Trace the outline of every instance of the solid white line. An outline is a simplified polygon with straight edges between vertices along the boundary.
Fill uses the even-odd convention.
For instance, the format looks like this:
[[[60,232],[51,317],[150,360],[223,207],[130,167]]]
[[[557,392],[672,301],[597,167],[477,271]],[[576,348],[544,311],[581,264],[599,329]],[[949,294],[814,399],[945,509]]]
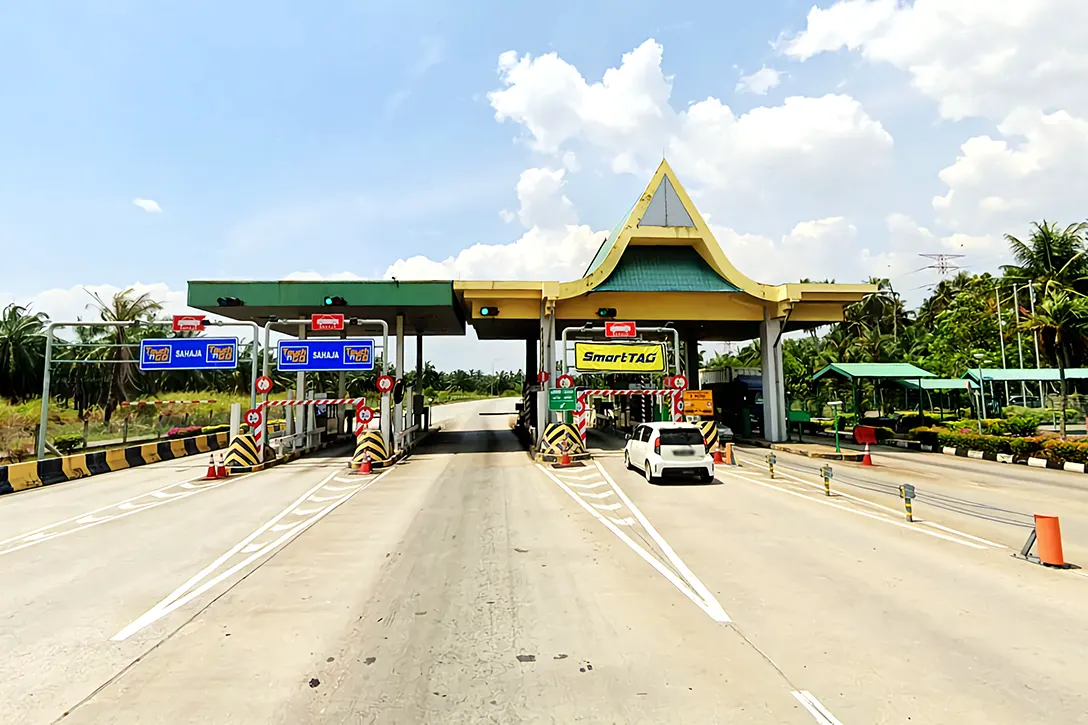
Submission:
[[[668,580],[682,593],[717,622],[730,622],[728,616],[723,612],[712,611],[708,606],[686,583],[617,527],[609,520],[584,501],[561,480],[540,464],[537,464],[538,469],[556,483],[577,503],[591,515],[597,519]]]
[[[874,514],[845,507],[823,499],[805,495],[801,493],[753,479],[737,476],[733,476],[738,479],[775,490],[813,502],[828,506],[857,515],[872,519],[911,531],[963,545],[972,548],[982,550],[986,548],[984,546],[923,529],[919,527],[896,521]],[[731,475],[727,472],[722,472]]]
[[[682,560],[638,508],[599,463],[595,463],[602,475],[644,528],[661,548],[666,557],[670,560],[680,574],[688,583],[704,600],[710,608],[720,611],[722,616],[728,618],[721,605],[710,591]]]
[[[975,540],[999,549],[1008,549],[1008,546],[966,533],[962,531],[930,521],[923,521],[922,523],[965,538]],[[902,515],[901,511],[840,491],[835,491],[835,495],[880,509],[894,515]],[[805,480],[792,474],[780,471],[778,475],[789,478],[819,491],[823,491],[822,481],[818,483]]]
[[[820,725],[844,725],[836,718],[808,691],[792,691],[791,693],[813,716]]]
[[[327,507],[318,514],[289,527],[281,536],[246,558],[195,588],[194,586],[262,534],[274,526],[310,495],[323,486],[338,473],[332,473],[275,516],[172,592],[168,596],[112,637],[111,641],[123,641],[137,632],[179,608],[233,574],[269,552],[315,523],[358,492],[364,490],[380,480],[394,469],[389,468],[349,495]]]

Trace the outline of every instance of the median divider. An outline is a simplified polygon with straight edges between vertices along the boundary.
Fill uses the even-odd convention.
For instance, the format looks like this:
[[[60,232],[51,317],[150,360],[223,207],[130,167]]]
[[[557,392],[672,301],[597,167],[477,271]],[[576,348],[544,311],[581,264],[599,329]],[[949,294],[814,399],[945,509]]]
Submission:
[[[551,423],[546,426],[538,448],[535,457],[538,462],[560,462],[565,454],[572,460],[584,460],[590,457],[584,446],[578,431],[572,424],[562,423]]]

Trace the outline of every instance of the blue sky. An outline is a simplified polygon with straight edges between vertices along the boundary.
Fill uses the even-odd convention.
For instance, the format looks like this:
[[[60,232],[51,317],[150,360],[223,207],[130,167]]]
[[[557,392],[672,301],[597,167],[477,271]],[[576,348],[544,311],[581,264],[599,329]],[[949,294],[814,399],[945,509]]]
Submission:
[[[1000,262],[1002,232],[1025,233],[1027,221],[1049,213],[1068,214],[1074,206],[1016,197],[1025,186],[1067,187],[1038,121],[1011,122],[1014,113],[1068,111],[1081,120],[1083,90],[1040,91],[1026,103],[1006,101],[1011,91],[970,61],[1011,42],[989,25],[972,34],[934,12],[935,0],[898,5],[892,0],[822,0],[833,21],[809,15],[812,4],[791,0],[695,2],[556,2],[535,6],[477,2],[325,2],[319,8],[290,2],[69,2],[4,3],[0,36],[0,240],[5,259],[0,297],[63,306],[56,291],[95,285],[159,284],[180,294],[189,278],[279,278],[302,272],[380,277],[396,262],[417,255],[441,262],[474,244],[510,245],[535,228],[552,235],[547,223],[508,221],[527,206],[516,190],[525,170],[561,170],[560,188],[548,198],[568,204],[585,231],[577,251],[592,245],[591,234],[610,228],[638,195],[664,149],[739,266],[756,278],[902,276],[901,288],[934,280],[907,276],[921,251],[968,251],[979,271]],[[535,60],[552,52],[593,87],[652,38],[661,61],[637,68],[600,109],[565,101],[542,71],[529,82],[512,82],[498,73],[500,53],[511,50]],[[1014,174],[992,146],[976,160],[960,146],[982,136],[1026,153],[1054,178]],[[712,109],[709,98],[750,123],[717,149],[722,127],[697,121],[694,109]],[[513,87],[532,101],[523,115],[498,120],[492,93]],[[738,89],[739,79],[764,67],[781,74],[765,95]],[[555,149],[545,148],[539,132],[575,114],[580,121]],[[822,99],[830,94],[843,102],[790,114],[787,98]],[[646,131],[623,126],[626,112],[654,103]],[[1040,11],[1015,38],[1052,27],[1055,16]],[[919,74],[928,66],[958,78],[954,89]],[[795,266],[761,263],[795,249],[806,250]],[[949,0],[964,12],[985,12],[982,0]],[[958,184],[954,201],[942,211],[932,201]],[[666,98],[647,101],[660,78],[670,86]],[[135,198],[155,200],[162,213],[150,213],[133,204]],[[630,168],[616,162],[627,144],[635,150]],[[947,112],[948,100],[965,99],[966,113]],[[546,265],[517,274],[565,275]],[[504,276],[501,269],[473,268],[464,274]],[[949,56],[947,38],[959,38],[959,59]],[[670,127],[650,129],[663,108]],[[897,32],[919,20],[926,32]],[[993,209],[1017,210],[995,221]],[[858,264],[831,263],[855,254]]]

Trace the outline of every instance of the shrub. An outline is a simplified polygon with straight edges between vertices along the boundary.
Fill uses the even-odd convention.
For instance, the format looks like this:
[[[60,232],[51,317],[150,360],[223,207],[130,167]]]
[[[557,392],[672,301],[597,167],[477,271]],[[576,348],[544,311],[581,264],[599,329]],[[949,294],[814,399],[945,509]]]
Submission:
[[[938,437],[938,444],[943,447],[949,447],[962,448],[992,453],[1011,453],[1011,444],[1010,439],[997,436],[982,435],[972,432],[939,432]]]
[[[229,424],[218,424],[220,425],[205,426],[200,428],[199,431],[202,434],[209,434],[221,432],[225,432],[230,430]]]
[[[1021,415],[1008,418],[1005,422],[1008,430],[1008,435],[1019,436],[1034,436],[1038,423],[1034,417]]]
[[[1005,420],[1001,419],[985,419],[982,421],[983,427],[983,433],[990,435],[997,435],[999,436],[1008,435],[1009,429]]]
[[[911,438],[920,442],[925,445],[933,447],[938,446],[938,436],[941,429],[930,427],[919,427],[911,430],[909,434]]]
[[[166,436],[169,439],[173,439],[187,437],[200,433],[202,429],[200,426],[185,426],[181,427],[176,427],[169,430]]]
[[[1060,463],[1070,462],[1081,463],[1088,463],[1088,443],[1071,440],[1049,439],[1043,443],[1041,453],[1043,458]]]
[[[882,442],[891,439],[895,437],[895,432],[891,428],[885,427],[877,427],[876,432],[877,441]]]
[[[1026,437],[1024,438],[1014,438],[1010,440],[1010,449],[1013,454],[1019,457],[1029,457],[1043,449],[1043,439],[1032,437]]]
[[[929,427],[934,423],[933,419],[924,415],[912,414],[908,414],[900,418],[896,421],[895,430],[900,433],[907,432],[920,427]]]
[[[82,434],[67,434],[58,436],[54,439],[54,446],[60,453],[65,454],[71,453],[83,446],[83,438]]]

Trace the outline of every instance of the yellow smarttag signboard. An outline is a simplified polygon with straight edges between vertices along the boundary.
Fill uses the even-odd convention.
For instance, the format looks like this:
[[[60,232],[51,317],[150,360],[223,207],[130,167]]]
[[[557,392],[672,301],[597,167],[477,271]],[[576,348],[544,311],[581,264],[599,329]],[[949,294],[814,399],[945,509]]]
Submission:
[[[657,343],[601,343],[575,342],[576,369],[580,371],[648,373],[666,371],[664,345]]]

